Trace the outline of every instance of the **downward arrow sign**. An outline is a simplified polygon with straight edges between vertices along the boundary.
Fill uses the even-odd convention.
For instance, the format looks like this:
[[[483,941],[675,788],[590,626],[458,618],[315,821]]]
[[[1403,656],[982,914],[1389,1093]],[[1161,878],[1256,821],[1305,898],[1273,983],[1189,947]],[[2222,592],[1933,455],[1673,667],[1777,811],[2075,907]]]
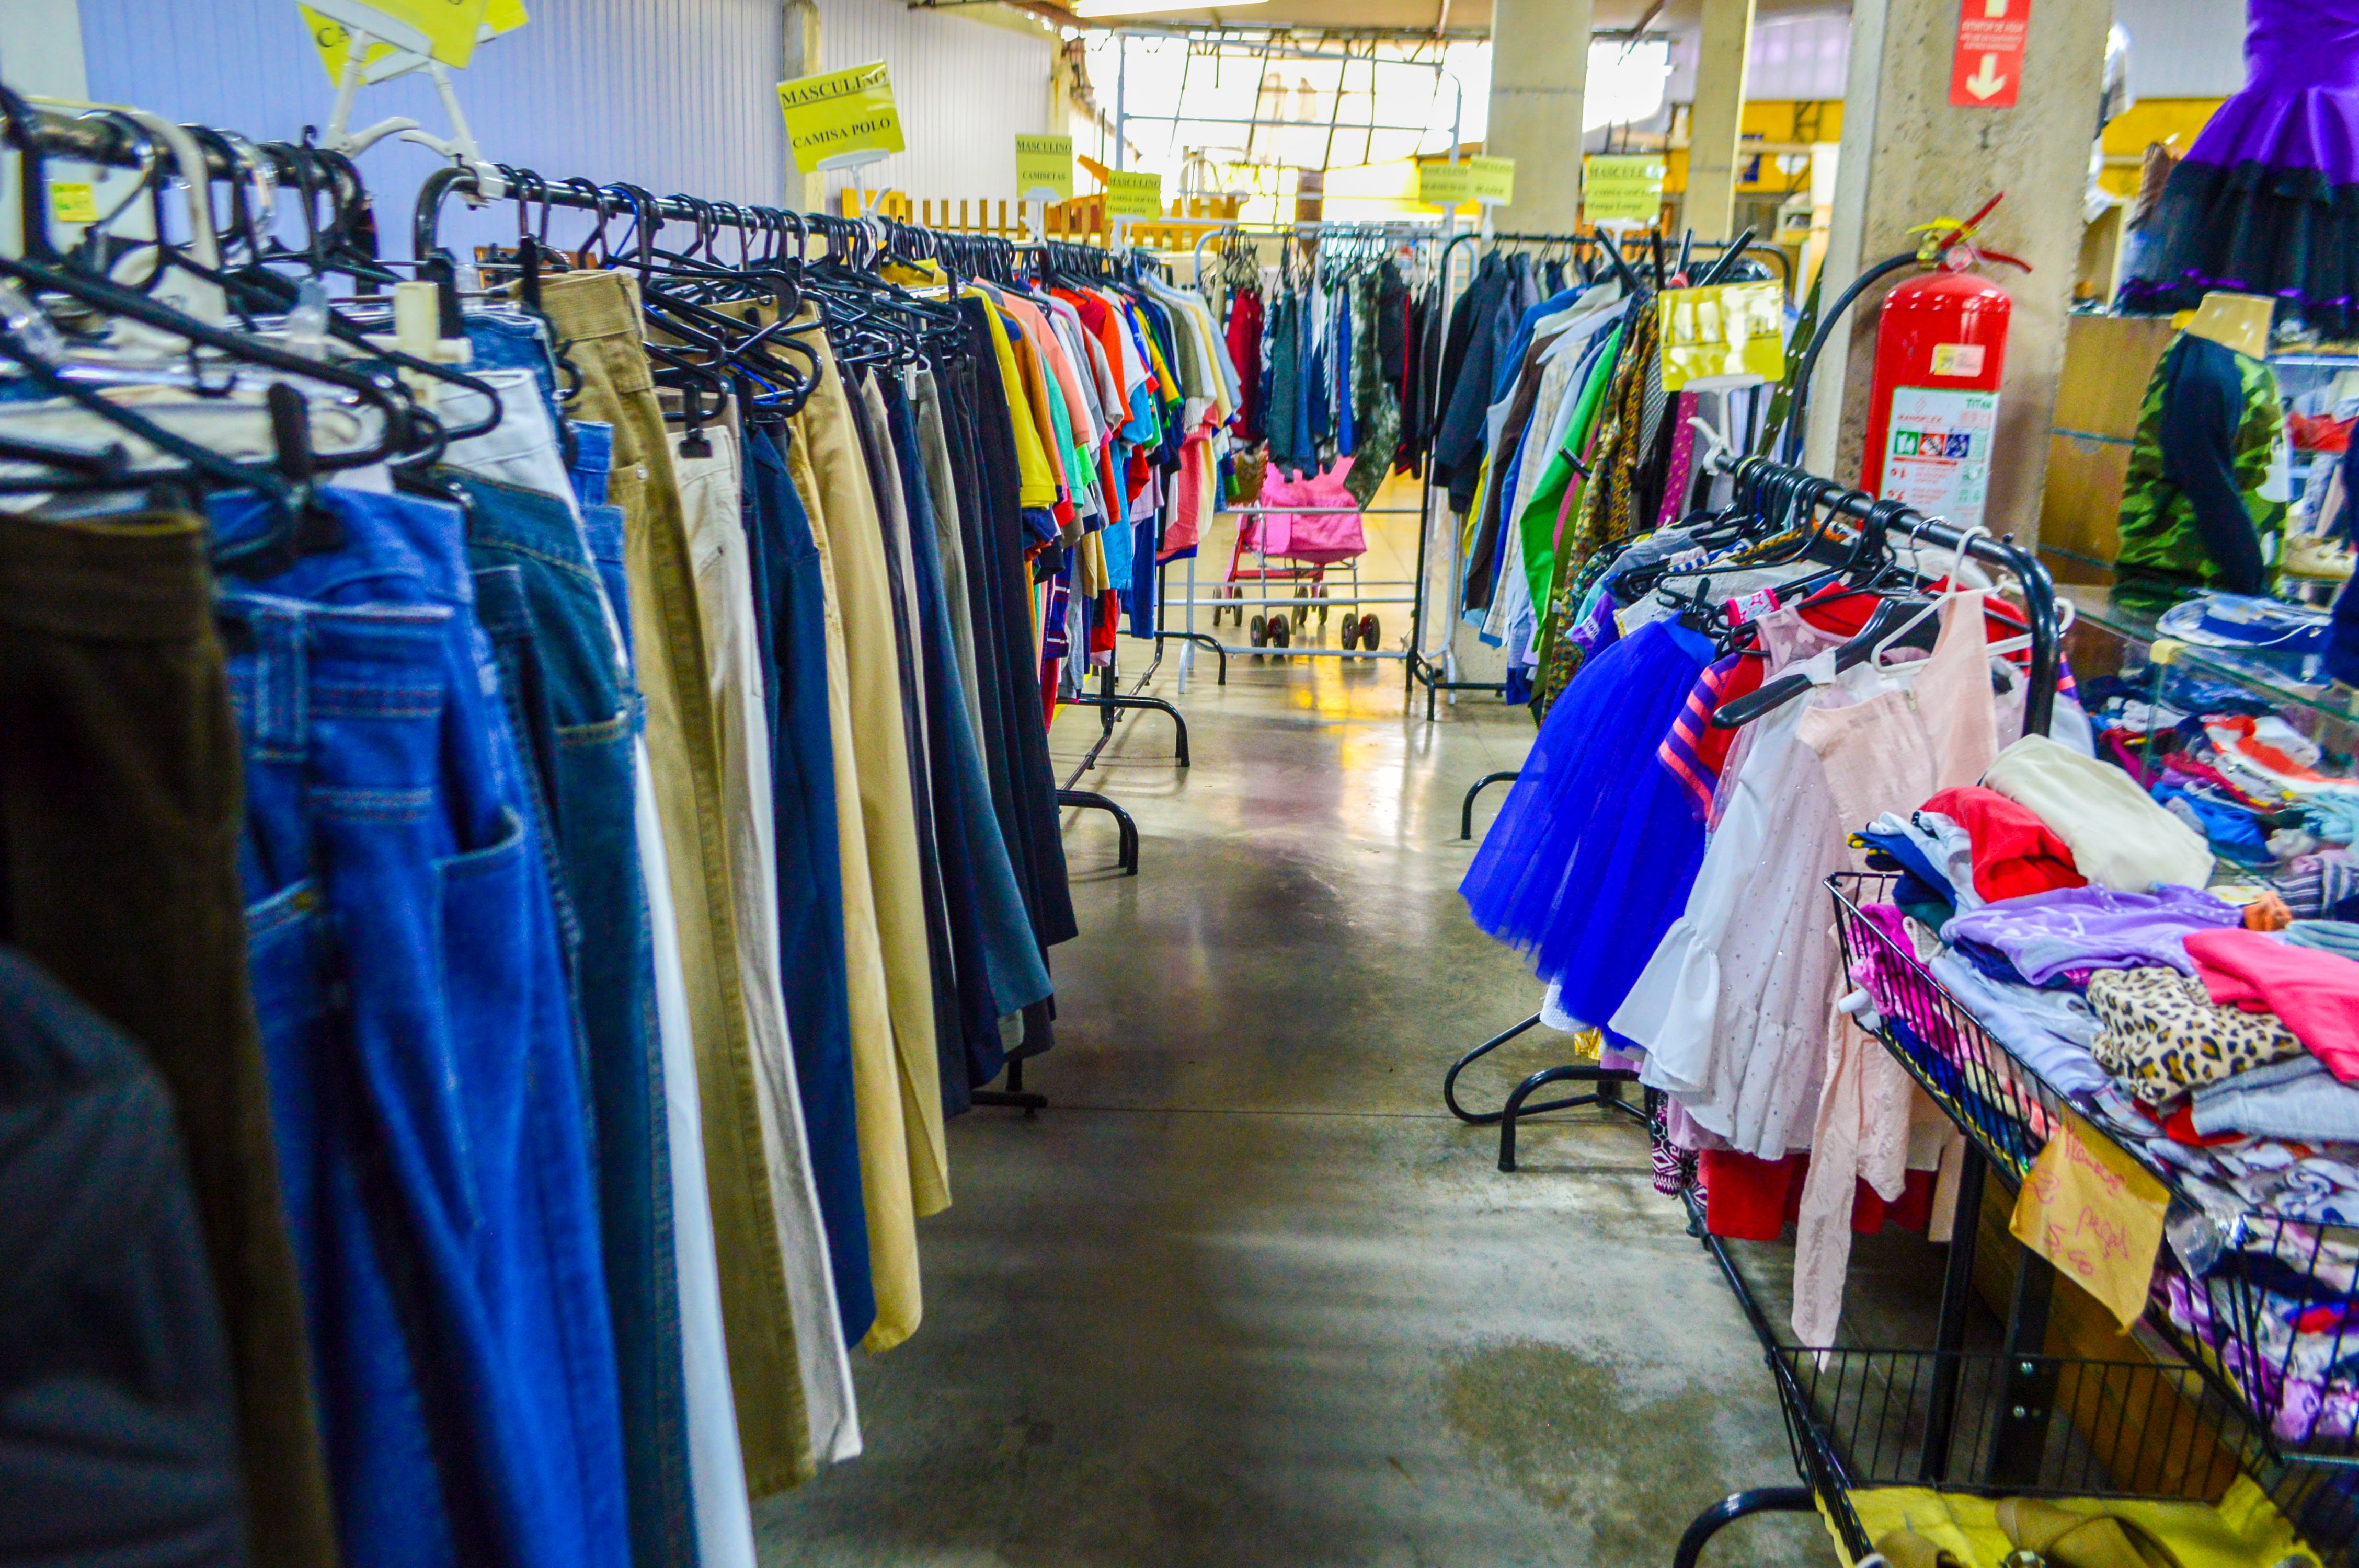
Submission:
[[[1997,55],[1984,52],[1981,57],[1979,67],[1975,74],[1966,79],[1964,85],[1977,99],[1988,100],[2006,86],[2006,77],[1997,70]]]

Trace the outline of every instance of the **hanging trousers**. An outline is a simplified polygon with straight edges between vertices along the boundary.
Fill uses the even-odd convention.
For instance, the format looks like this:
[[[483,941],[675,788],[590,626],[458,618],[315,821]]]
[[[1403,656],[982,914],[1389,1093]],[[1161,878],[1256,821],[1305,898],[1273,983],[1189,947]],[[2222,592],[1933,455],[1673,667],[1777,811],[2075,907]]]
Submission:
[[[0,516],[0,934],[147,1052],[169,1090],[186,1143],[198,1217],[227,1325],[237,1393],[238,1436],[256,1563],[330,1568],[339,1561],[299,1289],[273,1145],[266,1072],[249,986],[236,856],[243,809],[238,743],[211,604],[204,524],[189,515],[147,514],[61,524]]]

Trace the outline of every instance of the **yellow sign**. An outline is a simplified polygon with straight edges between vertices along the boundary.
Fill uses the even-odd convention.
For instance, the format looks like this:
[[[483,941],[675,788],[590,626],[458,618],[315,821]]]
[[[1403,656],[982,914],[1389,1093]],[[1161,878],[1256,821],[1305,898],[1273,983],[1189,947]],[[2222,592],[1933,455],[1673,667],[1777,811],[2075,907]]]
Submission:
[[[1474,199],[1473,165],[1466,163],[1425,162],[1419,165],[1419,201],[1423,205],[1453,211]]]
[[[1106,174],[1105,212],[1108,218],[1159,218],[1164,216],[1161,193],[1161,178],[1159,174],[1110,169]]]
[[[324,61],[329,61],[332,74],[340,78],[350,44],[349,36],[329,39],[328,32],[364,32],[389,47],[382,52],[373,48],[364,60],[364,65],[398,51],[428,56],[450,66],[465,67],[482,37],[487,8],[486,0],[310,0],[301,6]]]
[[[100,216],[96,203],[93,186],[87,183],[52,182],[49,186],[52,217],[56,222],[76,223],[93,223]]]
[[[1657,297],[1664,388],[1675,392],[1691,381],[1707,376],[1751,374],[1776,381],[1783,373],[1782,297],[1778,284],[1764,282],[1663,290]]]
[[[777,92],[797,168],[806,173],[823,168],[850,168],[906,149],[886,64],[881,61],[778,83]]]
[[[298,7],[331,80],[340,84],[350,51],[351,33],[344,23],[300,3]],[[478,44],[520,28],[530,19],[522,0],[487,0],[474,38]],[[416,53],[376,39],[370,44],[363,61],[363,81],[375,83],[415,67]]]
[[[1020,200],[1070,201],[1074,194],[1073,140],[1070,135],[1018,135],[1015,137],[1017,194]]]
[[[1583,211],[1590,222],[1620,221],[1651,224],[1659,217],[1667,165],[1657,156],[1597,155],[1584,158],[1583,183]]]
[[[1516,162],[1512,158],[1493,157],[1475,157],[1471,160],[1473,196],[1479,202],[1508,203],[1512,201]]]
[[[2068,1110],[2024,1180],[2009,1225],[2013,1235],[2105,1304],[2126,1330],[2145,1311],[2157,1251],[2163,1235],[2168,1195],[2153,1176]]]

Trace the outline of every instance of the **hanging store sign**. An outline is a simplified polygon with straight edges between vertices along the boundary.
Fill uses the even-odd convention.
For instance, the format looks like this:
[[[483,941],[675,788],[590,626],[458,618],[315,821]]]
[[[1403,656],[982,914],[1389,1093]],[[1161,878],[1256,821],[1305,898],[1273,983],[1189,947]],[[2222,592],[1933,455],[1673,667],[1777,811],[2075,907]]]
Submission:
[[[1642,155],[1596,155],[1583,159],[1582,213],[1592,223],[1618,222],[1651,225],[1659,218],[1667,166],[1659,157]]]
[[[1664,388],[1674,393],[1694,380],[1708,376],[1755,375],[1770,382],[1782,375],[1784,358],[1782,288],[1775,281],[1667,289],[1657,296]]]
[[[886,63],[877,62],[779,82],[777,89],[796,165],[803,172],[854,168],[906,149]]]
[[[305,3],[298,7],[331,81],[340,84],[350,55],[355,28],[371,36],[363,61],[361,79],[364,84],[375,84],[419,68],[425,57],[417,50],[383,41],[386,35],[365,22],[351,26]],[[521,27],[530,19],[522,0],[489,0],[481,9],[473,42],[479,45]],[[357,14],[360,9],[389,11],[392,7],[338,5],[341,13]],[[435,9],[457,11],[472,8],[443,5]]]
[[[1108,218],[1138,218],[1152,219],[1164,217],[1160,174],[1121,170],[1109,170],[1106,174],[1105,213]]]
[[[1982,524],[1987,504],[1998,393],[1951,391],[1904,386],[1894,390],[1881,492],[1929,516],[1938,516],[1961,528]]]
[[[1420,204],[1452,211],[1474,199],[1473,166],[1468,163],[1427,162],[1419,164],[1419,200]]]
[[[1017,192],[1020,200],[1071,201],[1074,192],[1073,163],[1074,145],[1071,135],[1018,135],[1015,137]]]
[[[385,47],[371,49],[364,63],[380,62],[403,53],[427,57],[450,66],[465,68],[482,37],[487,11],[485,0],[311,0],[300,7],[324,60],[332,59],[331,72],[340,79],[353,33],[365,33]],[[409,69],[413,62],[403,62],[399,69]]]
[[[2022,75],[2031,0],[1962,0],[1949,102],[1954,106],[1996,108],[2014,107],[2017,103]]]
[[[1483,203],[1505,204],[1512,202],[1516,170],[1515,158],[1475,156],[1471,161],[1473,200]]]

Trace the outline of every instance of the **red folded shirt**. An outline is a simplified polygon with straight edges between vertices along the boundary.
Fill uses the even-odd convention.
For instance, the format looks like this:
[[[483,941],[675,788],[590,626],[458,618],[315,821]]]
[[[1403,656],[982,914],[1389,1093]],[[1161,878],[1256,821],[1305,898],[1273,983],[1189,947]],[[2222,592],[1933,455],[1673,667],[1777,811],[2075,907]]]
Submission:
[[[2186,939],[2187,950],[2212,1001],[2250,1011],[2273,1012],[2341,1083],[2359,1083],[2359,962],[2331,953],[2293,946],[2259,932],[2234,928],[2194,933]]]
[[[1945,789],[1926,801],[1920,809],[1945,815],[1967,832],[1972,842],[1974,890],[1987,903],[2087,883],[2075,863],[2071,849],[2033,811],[1989,789],[1976,785]]]

